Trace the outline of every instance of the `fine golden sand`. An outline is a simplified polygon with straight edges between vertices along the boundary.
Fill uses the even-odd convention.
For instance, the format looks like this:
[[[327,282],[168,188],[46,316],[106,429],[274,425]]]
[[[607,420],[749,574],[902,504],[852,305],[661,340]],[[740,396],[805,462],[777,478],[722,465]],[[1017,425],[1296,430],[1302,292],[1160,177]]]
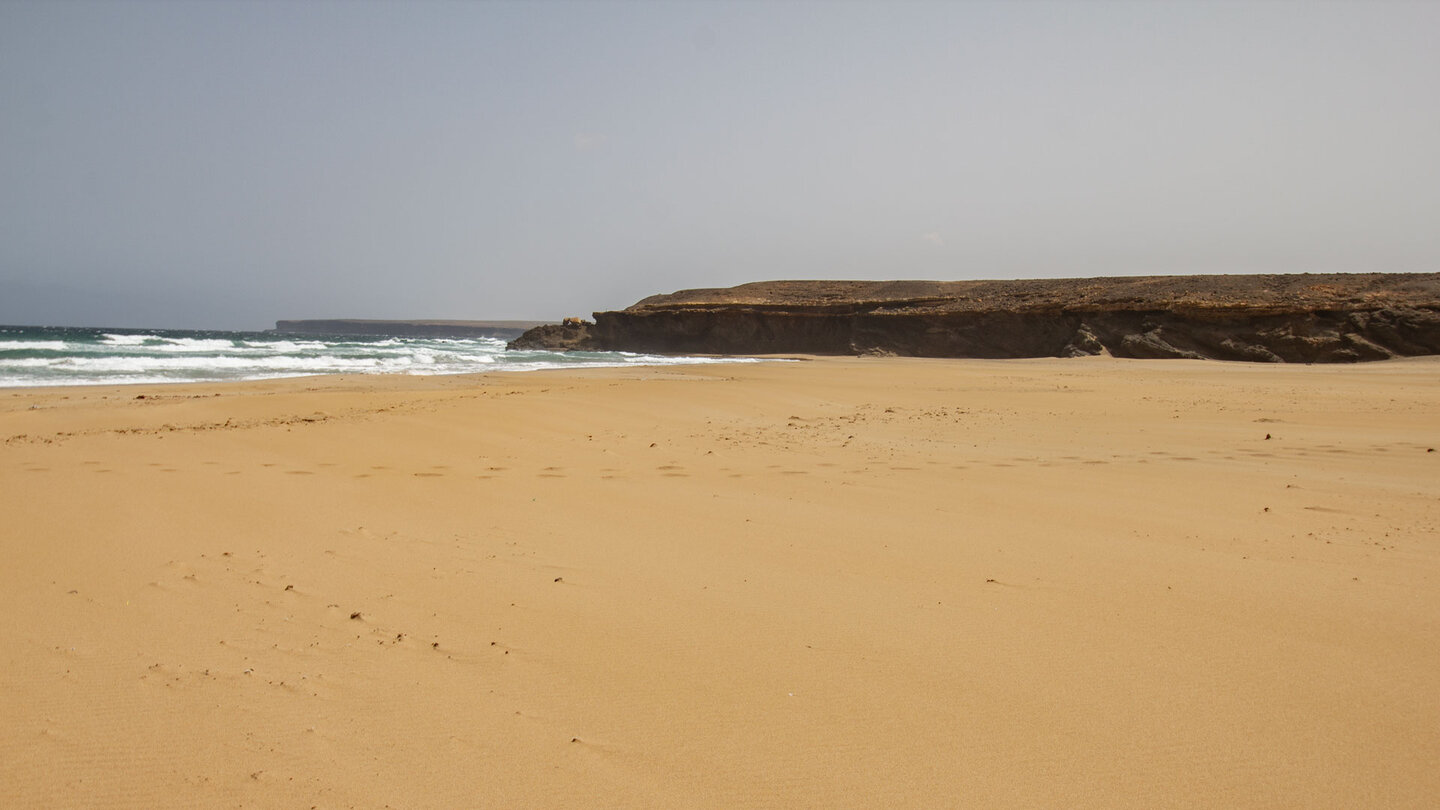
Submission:
[[[253,384],[0,391],[0,807],[1095,807],[1434,807],[1440,785],[1440,451],[1440,360],[1311,367],[1097,359],[1020,361],[859,359],[440,378],[313,378]]]

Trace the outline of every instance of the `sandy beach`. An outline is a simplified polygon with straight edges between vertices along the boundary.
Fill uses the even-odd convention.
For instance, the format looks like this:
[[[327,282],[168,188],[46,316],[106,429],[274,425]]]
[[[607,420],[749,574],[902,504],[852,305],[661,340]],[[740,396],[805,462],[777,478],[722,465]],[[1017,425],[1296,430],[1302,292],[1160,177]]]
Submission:
[[[210,385],[0,390],[0,807],[1015,807],[1433,807],[1440,784],[1440,358],[1322,367],[1107,359],[1001,361],[823,358],[781,363],[589,370],[457,377],[331,377]]]

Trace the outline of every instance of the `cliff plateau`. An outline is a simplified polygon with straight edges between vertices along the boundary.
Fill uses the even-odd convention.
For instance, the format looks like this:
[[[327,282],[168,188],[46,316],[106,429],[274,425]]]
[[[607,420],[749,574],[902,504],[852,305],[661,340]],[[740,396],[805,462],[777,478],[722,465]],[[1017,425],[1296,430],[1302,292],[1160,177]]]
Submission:
[[[1283,362],[1351,362],[1440,353],[1440,273],[1408,274],[1340,274],[1162,276],[982,281],[772,281],[651,296],[621,311],[595,313],[593,323],[539,326],[511,342],[513,349],[608,350],[680,354],[889,354],[932,357],[1004,358],[1107,355],[1132,358],[1180,358]]]

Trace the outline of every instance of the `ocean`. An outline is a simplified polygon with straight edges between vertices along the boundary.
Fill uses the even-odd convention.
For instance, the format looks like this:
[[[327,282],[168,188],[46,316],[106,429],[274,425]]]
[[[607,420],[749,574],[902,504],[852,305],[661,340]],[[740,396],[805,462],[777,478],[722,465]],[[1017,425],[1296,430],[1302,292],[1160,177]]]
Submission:
[[[506,351],[503,340],[484,338],[451,339],[354,336],[293,335],[259,332],[67,328],[0,326],[0,387],[16,387],[258,380],[320,374],[403,374],[426,375],[584,367],[739,362],[758,362],[750,358],[695,358],[612,352]]]

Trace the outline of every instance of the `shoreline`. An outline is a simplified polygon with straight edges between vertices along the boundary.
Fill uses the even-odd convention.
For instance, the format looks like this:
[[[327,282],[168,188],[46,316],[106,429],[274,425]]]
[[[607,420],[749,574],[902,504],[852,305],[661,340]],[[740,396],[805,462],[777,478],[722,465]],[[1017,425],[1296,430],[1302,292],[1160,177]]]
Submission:
[[[1440,606],[1430,596],[1440,571],[1440,428],[1435,357],[1341,366],[1108,359],[954,360],[820,357],[793,363],[642,366],[431,376],[332,375],[250,381],[0,390],[0,491],[7,494],[0,596],[1,671],[0,803],[13,807],[66,805],[577,806],[1096,806],[1419,806],[1438,793]]]
[[[0,389],[87,385],[240,382],[326,374],[407,373],[419,375],[531,370],[536,368],[611,365],[668,365],[713,362],[746,362],[745,358],[706,358],[608,353],[557,354],[550,352],[505,352],[503,341],[493,338],[390,337],[370,335],[282,335],[267,333],[136,331],[130,334],[109,333],[91,329],[8,332],[0,342]]]

